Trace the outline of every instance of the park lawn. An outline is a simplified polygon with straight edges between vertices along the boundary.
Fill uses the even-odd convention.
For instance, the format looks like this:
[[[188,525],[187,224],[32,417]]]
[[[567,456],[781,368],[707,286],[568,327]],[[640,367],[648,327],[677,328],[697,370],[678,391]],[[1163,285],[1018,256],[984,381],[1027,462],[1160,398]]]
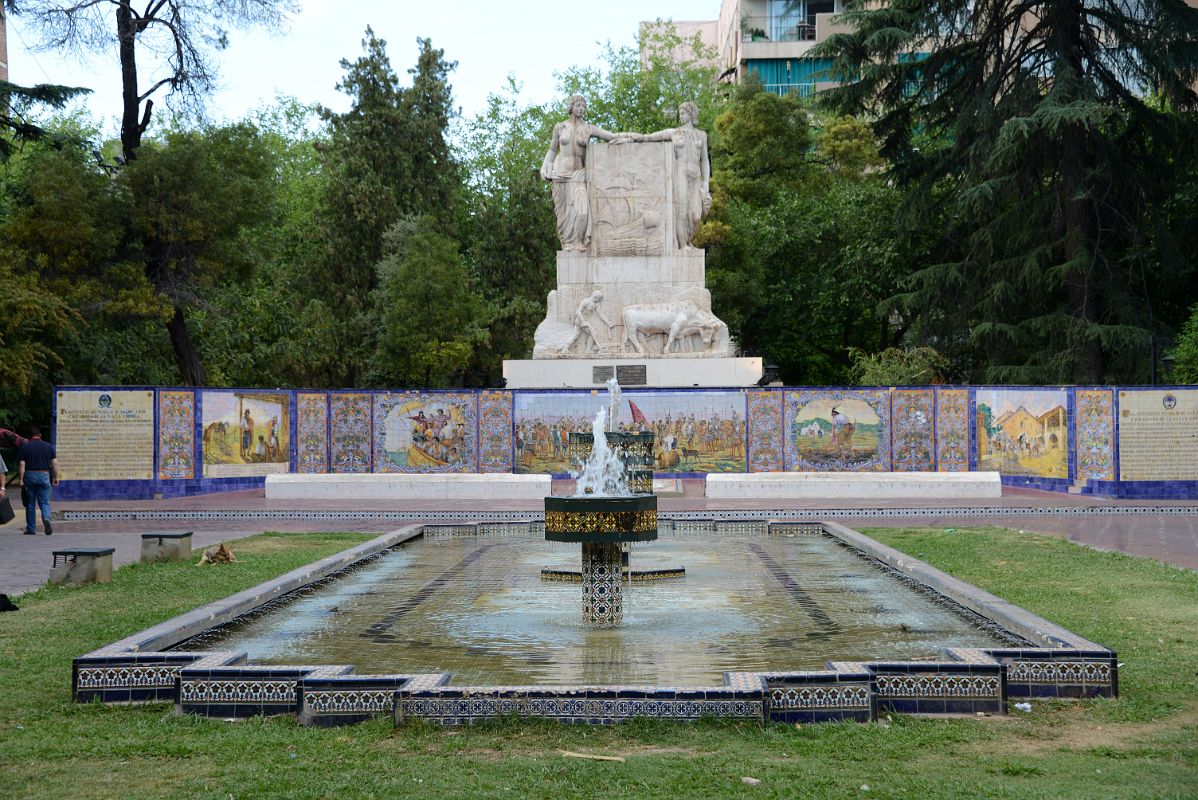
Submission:
[[[17,599],[22,611],[0,615],[0,798],[184,797],[188,798],[319,797],[579,797],[1132,798],[1198,798],[1198,573],[1118,554],[1096,552],[1064,541],[994,528],[869,530],[878,538],[1120,652],[1121,699],[1078,702],[1033,702],[1034,711],[1002,718],[934,719],[895,716],[878,724],[796,726],[723,723],[671,724],[640,721],[604,729],[512,720],[455,730],[417,724],[395,730],[387,719],[335,729],[302,728],[290,717],[229,722],[173,715],[169,705],[108,707],[70,702],[70,658],[144,627],[365,539],[355,534],[267,534],[234,543],[239,564],[199,569],[189,564],[136,565],[117,570],[112,584],[75,589],[47,588]],[[624,762],[580,760],[560,751],[622,757]],[[754,787],[741,782],[746,775],[762,781]]]

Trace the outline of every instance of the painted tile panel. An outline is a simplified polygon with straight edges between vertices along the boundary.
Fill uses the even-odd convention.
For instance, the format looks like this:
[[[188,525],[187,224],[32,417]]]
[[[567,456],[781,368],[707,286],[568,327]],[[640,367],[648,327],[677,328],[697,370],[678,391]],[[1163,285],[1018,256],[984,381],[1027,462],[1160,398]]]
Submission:
[[[983,388],[975,390],[978,471],[994,470],[1006,475],[1029,476],[1060,479],[1068,479],[1068,391],[1063,389]]]
[[[290,472],[289,425],[289,394],[248,390],[205,390],[201,393],[203,474],[205,478],[253,477]]]
[[[741,391],[624,391],[615,418],[621,431],[652,430],[655,434],[655,471],[662,473],[742,472],[746,470],[746,417],[745,396]],[[571,469],[565,453],[571,431],[590,433],[598,409],[608,407],[607,393],[575,392],[518,392],[514,397],[516,473],[565,473]]]
[[[326,473],[329,466],[328,425],[329,416],[328,398],[325,393],[301,393],[296,393],[297,417],[297,471],[301,473]]]
[[[195,440],[195,392],[187,390],[174,391],[163,390],[158,392],[159,402],[159,476],[160,480],[193,479],[195,475],[194,448]]]
[[[891,391],[891,424],[893,440],[892,455],[894,471],[915,472],[934,471],[936,446],[934,432],[935,390],[929,389],[896,389]]]
[[[786,391],[785,424],[786,437],[785,446],[787,470],[799,471],[886,471],[890,469],[890,430],[889,393],[885,390],[829,389]]]
[[[479,393],[479,471],[483,473],[511,473],[514,467],[513,456],[513,400],[511,392],[501,391]]]
[[[371,471],[371,439],[372,435],[371,412],[371,395],[366,393],[332,393],[330,399],[331,471],[335,473],[366,473]]]
[[[779,391],[746,392],[748,424],[748,472],[767,472],[782,471],[784,466],[784,392]]]
[[[936,434],[938,471],[952,472],[969,470],[969,393],[967,389],[936,389]]]
[[[477,463],[475,394],[470,392],[427,392],[411,391],[375,395],[373,408],[374,430],[374,473],[442,473],[475,472]]]
[[[1109,389],[1077,390],[1075,394],[1076,403],[1077,479],[1114,480],[1114,391]]]

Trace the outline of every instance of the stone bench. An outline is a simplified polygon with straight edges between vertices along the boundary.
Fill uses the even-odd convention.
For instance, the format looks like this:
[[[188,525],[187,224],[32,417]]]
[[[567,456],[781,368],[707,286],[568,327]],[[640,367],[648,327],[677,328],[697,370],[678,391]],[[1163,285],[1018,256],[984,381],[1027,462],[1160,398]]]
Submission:
[[[192,552],[192,531],[160,531],[143,533],[141,537],[141,554],[140,559],[142,563],[150,563],[183,560],[189,560]]]
[[[112,558],[115,548],[109,547],[78,547],[52,551],[53,561],[49,579],[50,583],[78,586],[90,583],[104,583],[111,582],[113,569]]]
[[[1001,476],[996,472],[778,472],[774,473],[741,473],[709,474],[706,479],[706,494],[708,498],[729,499],[803,499],[817,500],[854,498],[861,499],[996,499],[1002,496]]]
[[[269,500],[494,500],[542,499],[552,493],[551,475],[454,473],[448,474],[361,473],[357,474],[275,474],[265,477],[265,497]]]

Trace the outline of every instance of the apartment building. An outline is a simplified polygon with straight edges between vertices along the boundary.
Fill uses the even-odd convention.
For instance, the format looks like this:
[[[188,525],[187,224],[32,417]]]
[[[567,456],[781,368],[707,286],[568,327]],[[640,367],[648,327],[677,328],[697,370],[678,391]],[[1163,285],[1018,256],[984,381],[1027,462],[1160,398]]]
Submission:
[[[753,74],[767,90],[782,94],[796,92],[805,96],[832,84],[828,73],[830,61],[810,56],[811,49],[833,34],[849,30],[846,26],[832,22],[835,16],[843,11],[843,0],[723,0],[717,25],[717,45],[722,72],[726,81],[741,82]]]

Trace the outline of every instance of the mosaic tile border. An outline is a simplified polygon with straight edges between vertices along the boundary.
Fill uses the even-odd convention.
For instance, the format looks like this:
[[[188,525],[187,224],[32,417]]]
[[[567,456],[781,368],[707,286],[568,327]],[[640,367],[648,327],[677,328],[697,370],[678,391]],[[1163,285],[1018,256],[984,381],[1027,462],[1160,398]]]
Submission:
[[[611,724],[638,717],[690,722],[704,717],[780,722],[871,721],[881,710],[922,714],[1005,713],[1008,696],[1084,697],[1117,695],[1117,655],[1052,624],[932,570],[965,595],[944,599],[979,617],[995,601],[1004,607],[999,616],[1044,633],[1039,638],[1055,643],[1049,647],[1029,646],[1030,638],[1011,637],[1022,645],[1003,648],[947,648],[935,662],[828,662],[826,670],[785,673],[726,672],[720,687],[604,686],[553,686],[453,687],[450,674],[356,675],[350,666],[251,665],[240,652],[131,651],[143,644],[161,641],[160,630],[182,631],[173,644],[189,636],[187,618],[208,616],[207,606],[74,660],[73,692],[77,701],[97,699],[107,703],[173,701],[180,713],[226,718],[294,713],[304,725],[340,725],[390,713],[397,725],[416,718],[435,724],[453,725],[513,715],[589,724]],[[897,569],[880,544],[836,523],[766,523],[695,518],[671,528],[767,535],[784,532],[831,536],[888,571]],[[358,557],[337,561],[341,571],[356,568],[383,551],[422,536],[530,536],[544,527],[526,516],[522,522],[423,527],[393,532],[357,548]],[[293,574],[222,601],[238,615],[260,611],[261,605],[244,606],[243,596],[269,596],[273,606],[339,572],[333,568],[297,584]],[[903,555],[907,580],[918,582],[931,567]],[[273,584],[289,579],[289,594],[279,595]],[[927,592],[943,591],[936,579],[923,584]]]
[[[939,518],[990,517],[1081,516],[1085,517],[1198,516],[1198,506],[1024,507],[976,507],[824,508],[820,509],[730,510],[721,513],[728,518],[724,523],[769,520],[806,520],[935,517]],[[539,511],[300,511],[278,510],[199,510],[69,511],[60,512],[63,520],[70,521],[166,520],[322,520],[420,522],[476,522],[543,521],[545,515]],[[659,511],[659,520],[692,521],[711,521],[711,511]]]

